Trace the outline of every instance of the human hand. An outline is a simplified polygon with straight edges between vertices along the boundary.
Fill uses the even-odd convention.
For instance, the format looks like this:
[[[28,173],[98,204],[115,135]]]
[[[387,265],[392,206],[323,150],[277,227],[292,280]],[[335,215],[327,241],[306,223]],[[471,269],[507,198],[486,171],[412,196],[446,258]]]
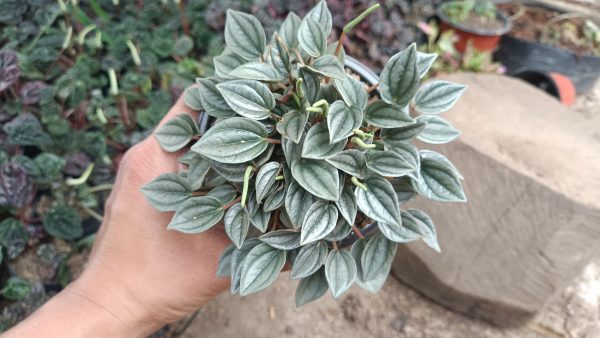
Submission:
[[[75,328],[65,334],[64,325],[57,333],[57,337],[102,336],[119,337],[146,336],[165,324],[179,319],[208,302],[229,285],[229,279],[215,277],[219,255],[230,241],[221,227],[214,227],[206,232],[193,235],[166,230],[173,213],[158,212],[145,200],[140,188],[160,174],[178,171],[177,154],[170,154],[163,151],[155,138],[151,136],[128,151],[121,162],[114,186],[106,205],[104,220],[100,229],[87,266],[83,274],[33,317],[40,327],[46,326],[42,332],[44,337],[52,337],[47,325],[39,324],[54,312],[61,312],[65,309],[82,310],[83,319],[74,318],[68,322],[81,320],[90,325]],[[184,112],[198,118],[180,99],[164,118],[161,124],[178,114]],[[33,331],[24,331],[15,336],[36,336]],[[27,321],[18,329],[27,329]]]

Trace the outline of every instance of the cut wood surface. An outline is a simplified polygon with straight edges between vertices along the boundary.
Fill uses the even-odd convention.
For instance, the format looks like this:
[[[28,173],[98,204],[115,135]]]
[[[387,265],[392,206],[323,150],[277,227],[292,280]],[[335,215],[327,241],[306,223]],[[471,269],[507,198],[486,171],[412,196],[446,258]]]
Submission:
[[[521,81],[497,75],[454,74],[448,80],[468,85],[466,93],[456,106],[444,115],[463,134],[457,141],[445,146],[419,145],[446,154],[456,165],[466,179],[464,185],[468,200],[468,204],[444,204],[418,199],[409,205],[426,211],[436,224],[443,253],[438,254],[421,243],[400,246],[393,270],[394,275],[434,300],[452,309],[502,325],[513,326],[525,323],[582,271],[583,267],[600,251],[600,127],[564,107],[555,99]]]

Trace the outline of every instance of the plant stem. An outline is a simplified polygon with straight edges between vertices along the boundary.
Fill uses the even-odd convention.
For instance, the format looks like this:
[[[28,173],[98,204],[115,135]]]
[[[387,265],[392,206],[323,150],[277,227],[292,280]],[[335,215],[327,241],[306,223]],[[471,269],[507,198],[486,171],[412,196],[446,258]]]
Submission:
[[[186,35],[190,35],[189,23],[185,14],[185,1],[181,0],[178,5],[178,8],[183,30]]]
[[[338,248],[337,241],[333,241],[332,244],[334,250],[338,250]]]
[[[300,62],[300,64],[305,65],[304,60],[303,60],[301,55],[299,51],[297,50],[299,49],[294,48],[292,49],[295,54],[297,58],[298,62]]]
[[[107,184],[102,184],[91,187],[87,190],[91,193],[99,192],[101,191],[110,190],[113,188],[113,184],[109,183],[105,183]]]
[[[276,176],[275,180],[280,180],[284,179],[284,176],[282,175],[278,175],[280,176]]]
[[[324,113],[324,110],[322,108],[318,107],[309,107],[305,109],[309,112],[312,112],[322,114]]]
[[[299,98],[295,93],[291,92],[291,94],[295,102],[300,109],[301,106],[301,102]]]
[[[87,207],[82,207],[82,210],[88,214],[90,216],[100,222],[102,222],[103,221],[103,217],[99,214],[97,213],[93,210]]]
[[[245,205],[247,195],[248,191],[250,176],[252,172],[253,168],[252,166],[247,166],[244,176],[243,187],[241,199],[241,206],[244,207]]]
[[[354,225],[352,225],[352,229],[355,234],[359,239],[363,239],[365,238],[364,236],[358,228]]]
[[[77,186],[85,183],[93,171],[94,165],[93,163],[90,163],[82,174],[79,178],[67,178],[65,184],[71,186]]]
[[[223,209],[226,210],[230,208],[232,206],[239,202],[240,202],[241,198],[239,197],[238,197],[229,203],[223,206]]]
[[[267,137],[267,142],[271,144],[281,144],[281,140],[274,139],[268,138]]]
[[[376,148],[376,145],[374,144],[368,144],[364,143],[364,141],[358,137],[352,137],[351,140],[351,142],[357,144],[360,148],[365,149],[372,149]]]
[[[278,121],[282,118],[279,115],[272,113],[270,114],[270,118],[274,120]]]
[[[380,4],[374,4],[349,23],[343,28],[343,32],[348,32],[362,21],[367,16],[376,10],[380,7]]]
[[[367,186],[363,183],[359,182],[357,178],[354,176],[352,176],[351,181],[353,184],[362,189],[365,191],[369,191],[368,190]]]
[[[348,32],[362,21],[367,16],[380,7],[380,5],[378,4],[374,4],[345,26],[344,27],[337,44],[335,52],[335,55],[338,56],[340,52],[347,33]]]

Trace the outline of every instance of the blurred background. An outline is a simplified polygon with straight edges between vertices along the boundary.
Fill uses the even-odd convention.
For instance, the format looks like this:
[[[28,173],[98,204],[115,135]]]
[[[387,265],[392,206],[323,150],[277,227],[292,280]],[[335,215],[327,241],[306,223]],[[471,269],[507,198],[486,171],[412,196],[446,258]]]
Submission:
[[[597,256],[600,240],[600,162],[600,87],[596,81],[600,73],[600,0],[493,1],[389,0],[377,1],[383,6],[351,32],[343,45],[346,52],[377,73],[391,56],[415,41],[421,51],[439,54],[429,77],[447,78],[470,86],[465,98],[453,109],[451,122],[463,132],[462,144],[444,150],[467,178],[468,205],[436,209],[443,254],[434,257],[417,246],[408,246],[399,256],[392,276],[377,296],[354,288],[338,301],[330,297],[300,309],[293,308],[294,283],[281,281],[268,291],[242,299],[225,295],[185,321],[165,327],[156,337],[231,337],[332,337],[344,334],[354,337],[600,337],[600,260]],[[149,134],[178,97],[198,78],[213,75],[212,59],[224,49],[225,11],[230,8],[256,14],[270,37],[290,11],[303,16],[316,1],[212,0],[0,0],[0,331],[11,327],[74,279],[83,268],[103,215],[103,207],[123,153]],[[335,41],[343,26],[376,1],[356,0],[326,0],[333,15],[334,29],[329,41]],[[499,220],[508,214],[522,214],[504,226],[491,216],[497,212]],[[460,264],[468,257],[471,273]],[[490,202],[492,194],[507,197]],[[481,243],[497,249],[486,252]]]

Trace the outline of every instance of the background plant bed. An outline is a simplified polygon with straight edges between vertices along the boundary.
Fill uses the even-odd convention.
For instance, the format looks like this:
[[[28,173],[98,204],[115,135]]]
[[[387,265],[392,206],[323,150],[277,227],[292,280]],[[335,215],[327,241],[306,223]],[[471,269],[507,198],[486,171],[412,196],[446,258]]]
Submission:
[[[541,42],[543,33],[549,19],[561,15],[560,11],[551,8],[535,5],[537,6],[525,6],[525,13],[536,13],[522,15],[514,21],[513,30],[507,35],[503,37],[500,43],[500,49],[495,56],[499,62],[506,66],[507,74],[514,75],[528,71],[533,71],[544,73],[559,72],[570,78],[579,94],[583,93],[589,90],[600,75],[600,56],[590,54],[593,49],[558,41],[555,47]],[[510,13],[517,13],[518,7],[504,7]],[[581,17],[571,20],[581,21]],[[567,48],[574,48],[573,50]]]
[[[473,26],[468,23],[463,23],[453,22],[446,13],[446,8],[453,2],[446,2],[439,6],[436,13],[441,23],[440,27],[444,31],[452,29],[456,32],[457,40],[454,47],[461,52],[465,52],[468,42],[472,43],[473,47],[480,51],[492,51],[496,49],[501,36],[507,33],[511,28],[511,24],[508,18],[501,12],[496,12],[496,19],[499,24],[497,29],[477,27]]]

